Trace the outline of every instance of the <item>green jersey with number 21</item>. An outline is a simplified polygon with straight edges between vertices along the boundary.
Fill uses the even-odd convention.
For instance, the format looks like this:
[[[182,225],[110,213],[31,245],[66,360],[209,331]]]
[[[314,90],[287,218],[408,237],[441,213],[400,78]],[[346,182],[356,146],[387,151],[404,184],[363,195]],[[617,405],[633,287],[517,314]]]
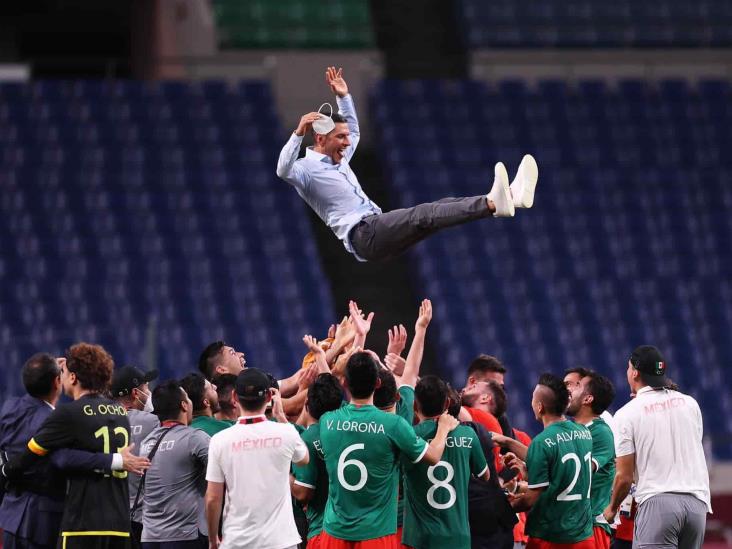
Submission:
[[[592,440],[591,432],[585,427],[566,420],[551,424],[530,443],[526,463],[528,470],[528,488],[544,488],[543,492],[528,514],[526,526],[526,535],[555,543],[574,543],[585,540],[593,535],[592,527],[593,521],[591,510]]]
[[[324,530],[333,537],[351,541],[362,541],[396,533],[398,466],[400,455],[414,462],[420,461],[427,450],[427,443],[416,435],[414,429],[402,417],[384,412],[371,405],[348,404],[340,409],[324,414],[319,421],[321,445],[329,480],[329,490],[323,523]]]

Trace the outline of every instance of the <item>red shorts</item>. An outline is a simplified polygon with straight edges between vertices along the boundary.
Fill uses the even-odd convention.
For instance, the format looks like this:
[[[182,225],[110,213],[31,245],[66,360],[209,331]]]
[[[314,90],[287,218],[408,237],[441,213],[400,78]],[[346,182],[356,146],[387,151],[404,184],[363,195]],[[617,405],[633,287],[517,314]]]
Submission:
[[[591,537],[579,542],[573,543],[556,543],[533,537],[529,537],[526,549],[595,549],[595,538]]]
[[[322,544],[322,536],[325,534],[322,532],[309,539],[307,543],[306,549],[322,549],[323,545]]]
[[[401,544],[402,539],[403,527],[398,525],[396,535],[398,544]]]
[[[593,528],[595,548],[598,549],[610,549],[610,536],[605,529],[599,526],[594,526]]]
[[[331,536],[324,531],[317,537],[320,537],[320,542],[319,549],[399,549],[399,542],[396,534],[393,534],[373,539],[361,541],[356,541],[342,540]]]

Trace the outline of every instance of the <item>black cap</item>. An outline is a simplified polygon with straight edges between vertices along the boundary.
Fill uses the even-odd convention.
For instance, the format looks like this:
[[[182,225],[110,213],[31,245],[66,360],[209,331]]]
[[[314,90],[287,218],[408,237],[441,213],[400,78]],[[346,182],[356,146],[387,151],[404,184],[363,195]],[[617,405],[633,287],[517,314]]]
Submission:
[[[113,372],[113,377],[111,387],[111,392],[114,398],[129,395],[133,389],[138,387],[150,381],[157,379],[158,375],[158,370],[151,370],[146,373],[139,369],[133,366],[123,366]]]
[[[648,345],[643,345],[636,348],[632,353],[630,359],[630,363],[635,369],[644,374],[644,379],[650,387],[662,387],[667,384],[666,373],[667,364],[660,352],[656,347]]]
[[[236,392],[239,397],[243,399],[259,399],[263,397],[268,393],[271,386],[271,381],[269,375],[265,372],[256,368],[247,368],[238,374],[236,382]]]

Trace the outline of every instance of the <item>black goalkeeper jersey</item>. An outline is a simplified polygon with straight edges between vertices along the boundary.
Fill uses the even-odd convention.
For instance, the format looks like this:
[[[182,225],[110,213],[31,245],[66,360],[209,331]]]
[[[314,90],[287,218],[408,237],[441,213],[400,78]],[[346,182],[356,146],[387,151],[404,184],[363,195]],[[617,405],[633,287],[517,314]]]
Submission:
[[[72,448],[92,452],[115,453],[130,443],[130,427],[125,407],[98,395],[85,395],[74,401],[58,406],[45,421],[38,432],[28,444],[28,449],[36,455],[44,455],[58,448]],[[91,535],[129,536],[130,528],[127,471],[115,471],[110,475],[90,473],[72,473],[68,476],[69,482],[61,528],[61,536]]]

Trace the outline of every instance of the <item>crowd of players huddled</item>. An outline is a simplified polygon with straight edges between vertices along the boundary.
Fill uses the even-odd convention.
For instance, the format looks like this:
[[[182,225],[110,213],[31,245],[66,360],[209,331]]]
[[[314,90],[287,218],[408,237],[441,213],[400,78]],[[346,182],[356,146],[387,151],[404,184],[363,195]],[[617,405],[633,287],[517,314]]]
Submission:
[[[351,301],[348,314],[322,341],[305,335],[306,356],[294,375],[279,381],[266,372],[266,365],[247,365],[244,354],[220,341],[210,344],[201,354],[198,371],[178,380],[160,380],[150,388],[158,373],[129,366],[115,368],[112,358],[100,345],[77,343],[62,358],[39,352],[21,368],[27,395],[5,401],[0,418],[0,445],[4,486],[0,517],[5,549],[45,547],[143,547],[147,549],[242,548],[283,549],[292,547],[373,549],[403,547],[456,549],[530,547],[627,548],[632,543],[637,501],[646,514],[636,527],[636,545],[699,547],[704,532],[697,518],[709,510],[708,475],[698,471],[702,420],[695,401],[672,386],[660,351],[647,345],[636,348],[626,365],[630,392],[642,405],[627,404],[613,419],[608,412],[616,393],[610,380],[585,368],[570,368],[562,379],[550,374],[541,375],[530,398],[533,413],[544,429],[533,439],[511,422],[504,382],[508,371],[497,357],[482,354],[466,366],[465,385],[459,392],[435,375],[419,376],[426,335],[432,316],[432,304],[422,301],[406,357],[407,330],[401,325],[390,330],[388,348],[379,354],[366,345],[372,318]],[[669,494],[678,496],[663,505],[687,517],[672,538],[648,502]],[[697,477],[676,482],[677,472],[695,466]],[[691,509],[683,495],[691,495],[704,509]],[[653,456],[653,445],[662,447],[665,457]],[[63,391],[72,401],[55,405]],[[657,476],[669,478],[661,487]]]

